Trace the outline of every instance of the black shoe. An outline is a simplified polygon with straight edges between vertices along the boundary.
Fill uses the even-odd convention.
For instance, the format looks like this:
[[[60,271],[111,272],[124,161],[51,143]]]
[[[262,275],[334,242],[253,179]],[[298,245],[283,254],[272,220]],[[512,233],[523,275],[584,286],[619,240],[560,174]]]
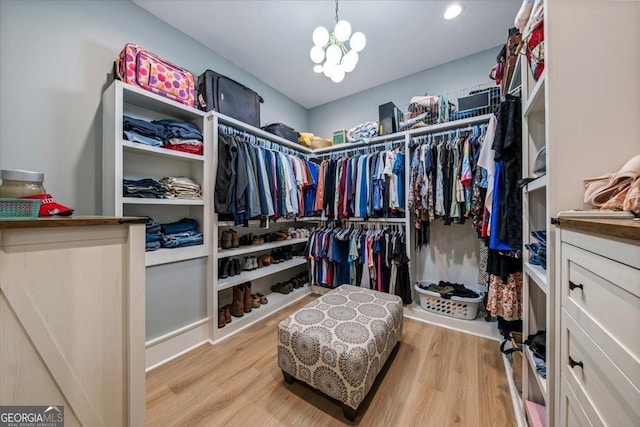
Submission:
[[[220,264],[219,263],[218,276],[220,279],[224,279],[228,277],[228,273],[229,259],[227,258],[223,258]]]
[[[230,259],[227,265],[227,275],[230,277],[234,276],[237,274],[236,271],[234,264],[234,260],[232,259]]]
[[[238,275],[241,274],[241,268],[240,264],[239,259],[233,259],[232,262],[233,269],[234,271],[234,275]]]

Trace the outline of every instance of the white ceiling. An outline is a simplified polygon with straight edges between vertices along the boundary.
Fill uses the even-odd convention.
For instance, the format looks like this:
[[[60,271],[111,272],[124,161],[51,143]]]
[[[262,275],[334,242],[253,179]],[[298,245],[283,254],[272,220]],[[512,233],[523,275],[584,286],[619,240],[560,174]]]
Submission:
[[[313,46],[311,35],[316,26],[322,25],[332,30],[335,23],[335,0],[298,1],[266,0],[132,0],[137,4],[167,23],[197,40],[306,108],[311,108],[504,43],[508,28],[513,26],[515,16],[522,2],[518,0],[461,0],[465,11],[457,18],[448,22],[442,18],[444,10],[453,1],[361,0],[343,0],[339,2],[339,18],[349,20],[353,30],[363,32],[368,40],[354,72],[348,73],[342,83],[334,83],[323,75],[314,73],[308,50]]]

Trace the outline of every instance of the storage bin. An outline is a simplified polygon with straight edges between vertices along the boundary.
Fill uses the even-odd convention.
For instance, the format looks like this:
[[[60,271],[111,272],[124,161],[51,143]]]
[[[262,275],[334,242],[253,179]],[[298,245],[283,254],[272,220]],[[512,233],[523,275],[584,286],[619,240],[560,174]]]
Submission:
[[[468,288],[481,295],[476,298],[466,298],[453,296],[449,299],[442,298],[439,293],[428,291],[419,287],[419,284],[428,282],[420,282],[413,285],[418,293],[420,306],[427,311],[451,317],[467,320],[472,320],[476,318],[478,312],[479,306],[482,302],[484,297],[484,292],[473,288]]]
[[[41,200],[37,199],[4,198],[0,198],[0,220],[14,220],[37,219],[38,217]]]

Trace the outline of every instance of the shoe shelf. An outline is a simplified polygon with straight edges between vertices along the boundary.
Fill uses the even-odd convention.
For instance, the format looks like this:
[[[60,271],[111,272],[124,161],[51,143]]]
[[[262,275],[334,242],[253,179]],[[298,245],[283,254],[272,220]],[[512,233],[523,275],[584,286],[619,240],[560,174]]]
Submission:
[[[189,153],[158,147],[151,146],[136,142],[126,140],[122,140],[122,144],[125,151],[130,152],[141,152],[152,156],[175,159],[182,159],[203,162],[205,159],[203,155],[200,155]]]
[[[269,220],[268,225],[265,229],[275,228],[281,225],[294,223],[305,222],[317,222],[321,221],[321,217],[301,217],[299,218],[283,218],[276,220]],[[218,227],[245,227],[242,225],[238,225],[236,226],[234,221],[218,221],[217,223]],[[248,227],[259,227],[261,220],[248,220]]]
[[[199,258],[209,256],[205,245],[195,245],[186,247],[169,249],[165,248],[145,253],[145,267],[165,264]]]
[[[238,331],[254,324],[275,313],[285,307],[310,294],[310,287],[306,285],[286,294],[274,293],[265,294],[268,300],[267,305],[262,305],[258,308],[253,308],[250,313],[246,313],[241,317],[232,317],[232,321],[221,328],[217,328],[214,334],[214,344]]]
[[[203,206],[205,202],[201,199],[166,199],[144,198],[122,197],[122,204],[154,205],[174,205],[178,206],[182,205],[186,205]]]
[[[548,294],[548,288],[546,271],[542,267],[538,265],[534,265],[528,262],[524,262],[524,271],[538,286],[545,294]]]
[[[532,352],[528,346],[523,346],[523,352],[526,357],[526,359],[539,387],[542,392],[542,394],[546,401],[547,395],[547,380],[537,373],[536,368],[536,364],[534,360]]]
[[[307,263],[307,259],[304,257],[294,257],[293,259],[279,263],[249,271],[244,271],[240,274],[223,279],[218,279],[217,284],[217,290],[220,291],[248,281],[254,280],[296,267]]]
[[[251,245],[241,246],[238,248],[229,249],[225,249],[218,251],[218,259],[220,259],[237,256],[241,256],[245,254],[253,253],[261,251],[303,243],[307,242],[307,238],[296,238],[294,239],[285,240],[281,241],[271,242],[259,245]]]

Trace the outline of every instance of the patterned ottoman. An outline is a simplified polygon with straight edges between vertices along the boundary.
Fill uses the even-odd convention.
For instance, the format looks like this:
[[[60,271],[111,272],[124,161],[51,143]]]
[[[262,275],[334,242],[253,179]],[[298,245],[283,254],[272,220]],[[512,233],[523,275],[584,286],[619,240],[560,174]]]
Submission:
[[[345,417],[354,421],[358,407],[372,386],[376,377],[398,341],[403,328],[403,301],[397,296],[348,285],[342,285],[307,305],[279,323],[278,340],[278,362],[287,383],[291,383],[297,378],[329,396],[341,402]]]

